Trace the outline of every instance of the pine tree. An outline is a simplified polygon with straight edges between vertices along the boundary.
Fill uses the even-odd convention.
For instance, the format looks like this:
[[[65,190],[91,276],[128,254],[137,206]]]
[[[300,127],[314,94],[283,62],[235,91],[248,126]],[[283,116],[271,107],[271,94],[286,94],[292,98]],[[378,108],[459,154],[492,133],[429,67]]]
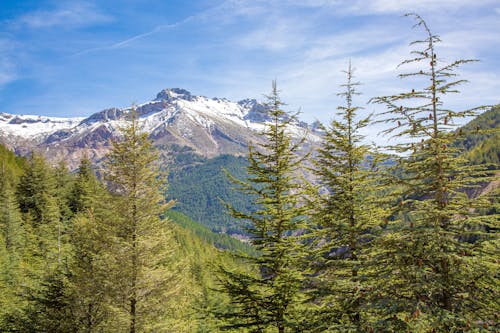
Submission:
[[[131,119],[123,129],[121,140],[113,142],[113,148],[108,157],[106,176],[116,196],[115,220],[116,240],[115,258],[118,269],[115,281],[117,289],[124,292],[122,304],[128,315],[129,331],[160,330],[167,314],[164,303],[175,294],[178,284],[176,275],[181,263],[174,264],[172,255],[176,248],[176,244],[172,236],[169,219],[160,219],[161,214],[173,205],[173,202],[164,203],[165,179],[160,174],[157,154],[147,136],[140,127],[135,110],[131,110]]]
[[[424,83],[424,87],[389,96],[377,97],[373,101],[387,107],[384,122],[392,126],[384,132],[399,138],[400,142],[391,147],[400,155],[391,179],[398,198],[393,211],[394,223],[390,224],[394,232],[386,233],[379,247],[378,256],[381,270],[377,289],[380,293],[379,305],[383,326],[399,331],[444,332],[468,331],[472,327],[487,328],[498,313],[498,281],[494,275],[498,270],[498,265],[495,261],[495,251],[498,247],[498,219],[493,217],[478,217],[476,209],[486,202],[482,197],[475,198],[470,195],[472,189],[485,179],[485,171],[480,167],[470,166],[452,142],[463,133],[453,130],[456,120],[473,114],[482,108],[460,111],[448,109],[444,103],[444,96],[458,92],[457,87],[466,81],[457,78],[456,68],[472,60],[459,60],[446,64],[436,53],[436,45],[441,39],[432,33],[425,21],[418,14],[407,14],[417,20],[416,26],[423,27],[426,37],[410,44],[421,48],[412,51],[413,58],[403,61],[401,65],[409,64],[422,68],[412,72],[400,74],[401,78],[414,78],[414,84]],[[467,241],[472,234],[476,237],[474,241]]]
[[[11,177],[10,173],[3,168],[0,171],[0,232],[4,240],[5,248],[14,255],[18,256],[19,252],[23,245],[24,231],[22,225],[21,217],[15,195],[13,185],[9,180]]]
[[[250,222],[251,226],[248,230],[252,243],[258,252],[257,256],[240,255],[236,258],[249,266],[249,271],[239,272],[222,267],[219,275],[221,291],[230,297],[231,310],[216,314],[227,321],[223,328],[238,330],[247,329],[251,332],[287,332],[299,330],[301,321],[298,310],[303,299],[301,288],[303,281],[303,273],[300,269],[305,246],[298,235],[304,226],[305,206],[301,206],[300,185],[297,180],[299,168],[302,160],[297,157],[297,153],[300,148],[300,143],[293,143],[288,127],[296,119],[281,109],[283,104],[279,97],[275,82],[273,82],[272,92],[268,97],[268,113],[271,119],[262,133],[267,142],[258,147],[250,146],[248,158],[249,162],[247,182],[236,181],[241,190],[255,198],[253,203],[258,207],[254,213],[247,214],[228,207],[232,215],[236,218]]]
[[[92,205],[92,196],[96,187],[98,182],[92,170],[91,160],[85,155],[80,162],[77,173],[75,182],[74,182],[69,195],[68,205],[72,213],[75,214],[82,212],[86,212]]]
[[[367,296],[369,289],[371,242],[373,235],[383,219],[383,211],[375,193],[380,191],[375,174],[376,158],[374,151],[362,143],[363,137],[359,132],[370,123],[369,117],[359,118],[358,113],[361,108],[353,105],[353,98],[360,93],[355,88],[360,84],[353,81],[353,70],[350,64],[346,72],[347,82],[341,86],[346,90],[338,95],[344,98],[345,105],[337,107],[338,120],[331,120],[329,127],[323,126],[324,136],[314,161],[316,175],[320,186],[325,188],[326,193],[320,195],[314,214],[319,227],[314,233],[316,239],[315,252],[319,255],[313,263],[317,272],[312,279],[314,303],[321,305],[318,310],[318,317],[312,323],[315,331],[320,332],[328,331],[337,332],[366,332],[369,326]]]
[[[19,286],[22,280],[22,251],[24,247],[24,240],[25,236],[20,214],[13,190],[12,177],[10,170],[6,170],[2,161],[2,166],[0,170],[0,331],[6,331],[10,330],[9,323],[9,318],[15,317],[21,306],[22,300],[19,296],[20,289]]]
[[[79,332],[113,331],[120,322],[112,308],[112,281],[109,272],[113,270],[112,251],[114,250],[112,236],[114,229],[110,223],[113,219],[114,213],[112,204],[113,200],[104,187],[98,180],[93,173],[89,158],[82,158],[73,187],[69,206],[75,215],[72,221],[72,231],[71,240],[72,250],[66,294],[68,295],[71,320]]]
[[[12,327],[20,331],[35,331],[68,332],[66,307],[67,301],[64,294],[67,270],[64,266],[70,251],[63,251],[61,236],[62,228],[58,194],[53,170],[40,155],[34,153],[29,157],[24,174],[20,178],[17,188],[17,196],[25,231],[25,245],[23,249],[23,281],[21,293],[25,305],[15,318],[11,318]]]

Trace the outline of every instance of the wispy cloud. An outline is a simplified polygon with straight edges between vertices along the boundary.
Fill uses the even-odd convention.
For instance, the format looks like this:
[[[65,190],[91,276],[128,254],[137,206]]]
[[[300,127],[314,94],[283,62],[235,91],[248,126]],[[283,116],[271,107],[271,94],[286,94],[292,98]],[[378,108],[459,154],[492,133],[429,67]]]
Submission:
[[[236,35],[231,42],[247,50],[262,49],[269,51],[280,51],[293,49],[303,46],[307,39],[307,28],[303,22],[298,21],[288,18],[272,16],[266,20],[263,19],[262,22],[253,29]]]
[[[64,5],[58,8],[51,10],[40,10],[31,12],[19,17],[10,23],[15,27],[22,28],[26,27],[35,29],[61,27],[81,27],[110,22],[113,18],[109,15],[102,13],[95,7],[87,3],[73,3],[69,5]]]
[[[477,58],[484,61],[464,66],[463,78],[471,80],[459,97],[450,101],[459,108],[498,100],[498,51],[495,45],[500,45],[498,0],[370,0],[272,0],[214,0],[171,4],[162,0],[148,0],[148,6],[127,7],[132,1],[123,1],[124,8],[113,12],[113,18],[97,7],[100,1],[90,0],[96,5],[82,5],[84,0],[75,4],[66,6],[62,0],[57,8],[29,12],[17,19],[18,25],[35,30],[27,34],[21,29],[12,30],[7,38],[18,36],[21,46],[12,51],[0,51],[0,84],[20,77],[33,79],[47,90],[52,89],[44,101],[37,95],[38,108],[63,113],[69,109],[53,103],[64,96],[87,109],[112,106],[132,100],[143,101],[158,89],[180,85],[196,94],[229,98],[235,100],[251,97],[259,98],[268,91],[272,79],[276,79],[290,110],[302,109],[304,120],[327,120],[334,115],[336,106],[342,101],[335,95],[346,77],[342,73],[351,58],[363,94],[356,103],[366,106],[366,112],[374,111],[374,106],[365,104],[370,97],[398,92],[415,81],[399,79],[397,65],[409,56],[409,41],[425,36],[421,29],[411,29],[414,20],[401,17],[406,11],[419,11],[444,42],[438,45],[438,56],[443,59]],[[77,28],[106,22],[114,23],[94,29],[63,29],[63,27]],[[20,50],[27,54],[26,60],[16,57]],[[61,88],[60,82],[71,82],[72,90],[66,86]],[[172,11],[167,13],[153,12],[151,8]],[[13,105],[21,110],[23,104],[16,101]],[[398,70],[413,70],[410,65]],[[119,0],[109,0],[116,5],[120,5]]]
[[[357,0],[352,3],[351,10],[355,11],[377,13],[396,13],[410,11],[434,11],[438,10],[462,8],[470,5],[477,6],[493,3],[495,0],[477,0],[473,1],[467,0],[442,0],[438,1],[434,0],[375,0],[369,1]]]
[[[12,65],[3,61],[0,61],[0,88],[6,84],[7,84],[15,80],[17,77],[14,70]]]
[[[308,48],[305,53],[309,61],[317,61],[328,58],[352,56],[360,52],[370,52],[373,48],[382,47],[386,47],[391,44],[396,43],[402,43],[403,41],[401,36],[384,29],[374,29],[370,27],[365,27],[356,30],[318,37],[311,43],[312,47]]]
[[[15,80],[17,76],[15,65],[12,61],[12,54],[15,47],[15,43],[6,39],[0,39],[0,88],[9,83]]]
[[[340,0],[311,0],[306,2],[295,0],[283,0],[284,2],[293,4],[298,6],[327,8],[334,9],[337,14],[345,15],[346,14],[357,14],[361,15],[370,14],[397,13],[412,11],[419,11],[432,12],[441,10],[458,9],[463,9],[470,6],[478,7],[497,3],[497,0],[477,0],[473,1],[467,0],[439,0],[441,1],[432,0],[352,0],[348,2]]]
[[[119,41],[106,45],[98,47],[86,49],[73,54],[73,56],[77,56],[89,53],[100,51],[117,49],[126,47],[130,45],[134,42],[165,30],[177,28],[178,27],[195,19],[196,19],[196,16],[190,16],[182,20],[171,24],[165,24],[159,25],[150,30],[146,32],[140,33]]]

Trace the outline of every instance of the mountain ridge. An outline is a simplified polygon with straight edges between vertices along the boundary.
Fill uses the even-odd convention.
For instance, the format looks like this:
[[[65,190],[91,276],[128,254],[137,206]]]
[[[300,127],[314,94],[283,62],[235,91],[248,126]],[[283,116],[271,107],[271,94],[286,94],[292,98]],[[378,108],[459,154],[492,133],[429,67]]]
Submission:
[[[159,92],[154,99],[135,106],[124,108],[108,108],[95,113],[85,118],[78,117],[72,118],[50,117],[41,116],[0,114],[0,141],[20,155],[25,155],[32,151],[41,151],[52,163],[64,159],[72,169],[76,167],[80,159],[85,155],[98,164],[111,148],[110,140],[117,137],[127,115],[134,108],[145,131],[149,133],[153,143],[164,150],[173,145],[190,147],[195,153],[210,158],[224,154],[241,155],[246,154],[249,142],[260,142],[259,133],[269,120],[266,104],[253,99],[245,99],[235,102],[222,98],[210,98],[194,95],[182,88],[169,88]],[[297,137],[308,136],[311,141],[318,141],[319,137],[311,131],[311,127],[307,123],[296,121],[290,129]]]

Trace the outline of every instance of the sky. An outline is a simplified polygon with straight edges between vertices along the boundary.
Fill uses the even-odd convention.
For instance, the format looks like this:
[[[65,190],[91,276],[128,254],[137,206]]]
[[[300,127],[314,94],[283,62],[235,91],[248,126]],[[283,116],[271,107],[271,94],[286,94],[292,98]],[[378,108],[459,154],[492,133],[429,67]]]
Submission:
[[[376,105],[366,103],[371,97],[398,93],[407,84],[396,76],[405,68],[396,66],[409,56],[411,41],[425,37],[421,29],[412,27],[416,21],[402,15],[408,12],[418,12],[443,42],[436,46],[439,58],[449,61],[460,59],[477,59],[481,61],[463,65],[458,74],[470,82],[461,87],[462,93],[447,100],[450,107],[461,108],[500,103],[500,0],[249,0],[210,0],[188,1],[162,0],[0,0],[0,112],[66,117],[87,116],[109,107],[125,107],[150,100],[162,89],[178,87],[186,89],[195,95],[225,98],[236,101],[246,98],[262,99],[270,90],[272,79],[276,81],[289,111],[300,110],[302,119],[309,122],[316,120],[327,121],[333,117],[336,107],[341,101],[337,94],[346,77],[343,72],[351,61],[361,94],[353,102],[365,108],[365,113],[378,112]]]

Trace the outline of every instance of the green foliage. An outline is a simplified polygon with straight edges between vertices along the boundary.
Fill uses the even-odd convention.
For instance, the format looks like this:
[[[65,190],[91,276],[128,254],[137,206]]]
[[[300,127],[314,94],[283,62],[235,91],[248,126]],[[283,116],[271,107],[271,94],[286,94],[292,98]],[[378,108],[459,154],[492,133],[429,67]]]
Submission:
[[[486,165],[491,169],[498,169],[500,164],[500,150],[498,142],[500,142],[500,106],[495,106],[480,115],[458,130],[461,134],[461,137],[454,141],[453,145],[465,151],[465,158],[472,164],[477,165],[481,164]]]
[[[173,205],[173,201],[165,204],[163,196],[164,179],[160,175],[157,152],[153,150],[152,144],[140,127],[134,110],[131,110],[131,119],[122,130],[122,140],[113,142],[113,148],[108,157],[106,178],[111,184],[115,197],[115,220],[110,227],[115,228],[113,256],[115,265],[113,270],[115,287],[119,296],[116,305],[126,311],[131,332],[146,330],[166,330],[165,321],[167,314],[163,303],[176,295],[178,282],[177,278],[181,269],[181,262],[172,260],[177,245],[172,237],[171,222],[167,219],[160,219],[161,214]]]
[[[250,245],[242,242],[225,234],[218,234],[211,231],[210,229],[203,225],[194,221],[182,213],[174,210],[170,210],[164,215],[185,229],[187,229],[192,233],[208,244],[210,244],[221,250],[227,250],[231,252],[242,252],[251,255],[256,254],[255,249]]]
[[[185,214],[195,221],[205,225],[213,231],[231,234],[242,234],[244,225],[226,213],[226,209],[223,202],[230,202],[232,206],[239,210],[246,212],[253,210],[251,198],[246,194],[234,189],[234,184],[229,180],[224,171],[225,170],[238,179],[245,179],[247,175],[245,169],[249,162],[245,158],[228,155],[222,155],[198,165],[187,167],[180,170],[174,170],[170,176],[170,185],[168,195],[177,201],[174,209]]]
[[[8,178],[3,171],[9,172],[5,169],[0,172],[0,329],[7,326],[5,318],[13,316],[19,311],[20,299],[18,295],[19,290],[19,286],[22,280],[23,250],[25,245],[24,230],[14,191],[11,182],[12,178]]]
[[[68,269],[70,273],[65,288],[65,294],[68,299],[67,307],[71,315],[71,321],[73,326],[84,332],[107,331],[111,330],[119,325],[121,316],[114,308],[114,288],[110,287],[114,284],[111,273],[114,268],[113,256],[109,249],[113,249],[113,228],[110,228],[110,221],[114,220],[113,199],[102,184],[98,181],[93,172],[88,159],[84,158],[81,162],[70,192],[69,206],[73,212],[71,240],[72,254]]]
[[[383,221],[384,213],[377,195],[380,191],[375,171],[377,160],[373,159],[374,153],[368,146],[362,144],[363,137],[358,133],[369,124],[369,118],[358,119],[360,108],[353,105],[353,98],[359,94],[355,88],[360,84],[353,81],[353,71],[349,65],[346,83],[341,86],[346,90],[340,94],[345,100],[345,105],[337,107],[338,120],[332,120],[328,127],[322,126],[325,134],[324,139],[313,162],[319,185],[325,188],[326,193],[313,192],[317,197],[313,204],[313,215],[318,227],[313,234],[315,239],[314,248],[315,257],[313,268],[316,272],[309,283],[315,287],[310,291],[313,302],[310,307],[316,306],[316,317],[309,322],[312,331],[321,332],[328,331],[337,332],[365,332],[368,328],[370,305],[368,295],[371,288],[370,276],[372,272],[371,262],[373,233],[378,230]],[[368,155],[372,156],[371,165],[365,165]]]
[[[498,332],[500,195],[499,179],[499,106],[495,106],[459,129],[454,121],[473,115],[485,107],[462,111],[447,109],[442,96],[452,94],[463,81],[456,78],[456,68],[470,60],[460,60],[447,64],[435,54],[439,37],[433,34],[420,16],[411,13],[427,36],[411,45],[419,46],[404,63],[418,69],[400,76],[414,79],[414,90],[372,99],[387,108],[381,121],[389,126],[385,133],[398,138],[391,161],[379,164],[378,155],[362,143],[359,131],[369,124],[352,101],[357,94],[350,67],[343,97],[346,103],[338,108],[338,119],[323,127],[325,135],[314,165],[317,181],[306,193],[300,176],[305,168],[297,153],[301,143],[294,143],[287,129],[296,118],[284,112],[274,83],[267,108],[272,120],[262,133],[265,144],[250,148],[248,158],[229,156],[207,159],[198,156],[189,148],[171,145],[163,157],[173,164],[158,166],[158,156],[134,117],[123,130],[121,141],[115,142],[106,167],[107,187],[96,178],[89,160],[84,158],[76,174],[70,174],[63,162],[53,168],[37,153],[23,160],[0,144],[0,332],[215,332],[222,330],[246,332]],[[250,237],[250,246],[226,235],[241,234],[243,229]],[[160,169],[170,169],[170,189],[166,189]],[[167,210],[173,203],[165,203],[165,193],[179,201],[175,210]]]
[[[6,178],[16,182],[21,175],[25,166],[26,160],[16,155],[5,146],[0,144],[0,167],[3,174]]]
[[[10,176],[0,175],[0,332],[110,332],[123,331],[129,328],[127,302],[120,283],[123,263],[119,262],[116,253],[122,247],[123,229],[116,218],[124,212],[118,202],[123,203],[122,198],[110,194],[94,174],[89,160],[84,157],[76,174],[70,175],[63,164],[55,168],[50,168],[40,156],[34,155],[25,163],[19,163],[26,168],[12,173],[11,167],[16,168],[18,164],[4,164],[4,170]],[[210,308],[225,308],[228,300],[213,292],[215,283],[211,267],[218,262],[224,262],[229,265],[238,266],[230,258],[210,244],[234,251],[252,252],[252,248],[226,235],[217,235],[178,212],[167,211],[182,227],[169,223],[169,244],[174,247],[169,260],[182,266],[158,277],[163,279],[175,274],[175,282],[169,286],[175,289],[168,298],[164,298],[158,303],[164,314],[155,324],[156,328],[144,328],[144,330],[163,330],[179,332],[216,332],[216,319],[207,314]],[[33,179],[24,175],[21,181],[10,174],[25,175],[34,175]],[[19,202],[24,202],[24,213],[19,211]],[[163,267],[172,267],[166,262],[162,262]],[[13,161],[11,153],[5,150]]]
[[[32,225],[36,227],[39,225],[49,223],[54,219],[54,215],[58,215],[55,211],[55,179],[54,175],[47,164],[44,158],[40,155],[32,153],[27,162],[27,166],[25,172],[20,178],[17,190],[18,201],[21,212],[25,215],[25,219],[29,219]]]
[[[389,229],[378,241],[379,275],[374,286],[378,300],[374,305],[380,312],[377,316],[380,321],[374,324],[397,331],[446,332],[461,331],[470,326],[479,326],[484,322],[494,321],[498,309],[496,300],[499,290],[491,287],[498,285],[495,275],[498,269],[493,248],[499,243],[494,229],[498,227],[498,218],[478,218],[476,209],[488,203],[483,197],[476,198],[468,197],[466,190],[476,187],[479,182],[486,181],[484,167],[470,165],[453,144],[460,131],[452,132],[454,119],[473,115],[479,108],[463,111],[449,110],[443,103],[442,95],[459,92],[456,87],[466,81],[456,79],[456,68],[472,60],[457,60],[448,65],[436,55],[436,43],[440,42],[440,38],[432,33],[423,19],[415,14],[408,14],[418,20],[416,25],[424,29],[427,37],[412,44],[423,48],[412,51],[413,58],[403,61],[401,65],[410,64],[421,67],[414,72],[400,74],[404,78],[415,78],[416,83],[425,82],[424,87],[394,95],[374,98],[374,102],[387,106],[384,122],[391,126],[384,132],[400,138],[403,142],[392,147],[400,156],[397,167],[404,172],[392,173],[390,181],[397,190],[393,192],[398,204],[392,207],[394,220]],[[474,242],[464,241],[473,234],[477,237]]]
[[[458,130],[462,132],[460,137],[455,140],[454,144],[462,149],[462,150],[469,151],[482,142],[490,139],[498,134],[498,129],[500,126],[500,106],[494,106],[489,110],[479,115]]]
[[[304,225],[305,208],[300,201],[300,184],[297,180],[296,173],[302,161],[296,155],[301,143],[295,145],[287,131],[287,127],[295,118],[281,110],[283,104],[279,98],[275,82],[273,82],[273,90],[268,99],[268,111],[272,120],[262,133],[268,142],[258,147],[249,146],[248,180],[244,181],[233,180],[239,185],[242,192],[252,195],[257,209],[252,213],[241,212],[230,206],[228,207],[234,218],[249,221],[250,225],[247,229],[251,242],[260,253],[256,256],[242,255],[235,257],[250,267],[248,272],[221,267],[219,275],[221,291],[230,298],[231,308],[216,314],[228,322],[221,327],[225,329],[240,330],[247,329],[251,332],[262,332],[266,331],[289,332],[300,326],[302,319],[298,311],[303,298],[300,288],[303,282],[303,273],[300,269],[304,253],[303,246],[297,233]]]

